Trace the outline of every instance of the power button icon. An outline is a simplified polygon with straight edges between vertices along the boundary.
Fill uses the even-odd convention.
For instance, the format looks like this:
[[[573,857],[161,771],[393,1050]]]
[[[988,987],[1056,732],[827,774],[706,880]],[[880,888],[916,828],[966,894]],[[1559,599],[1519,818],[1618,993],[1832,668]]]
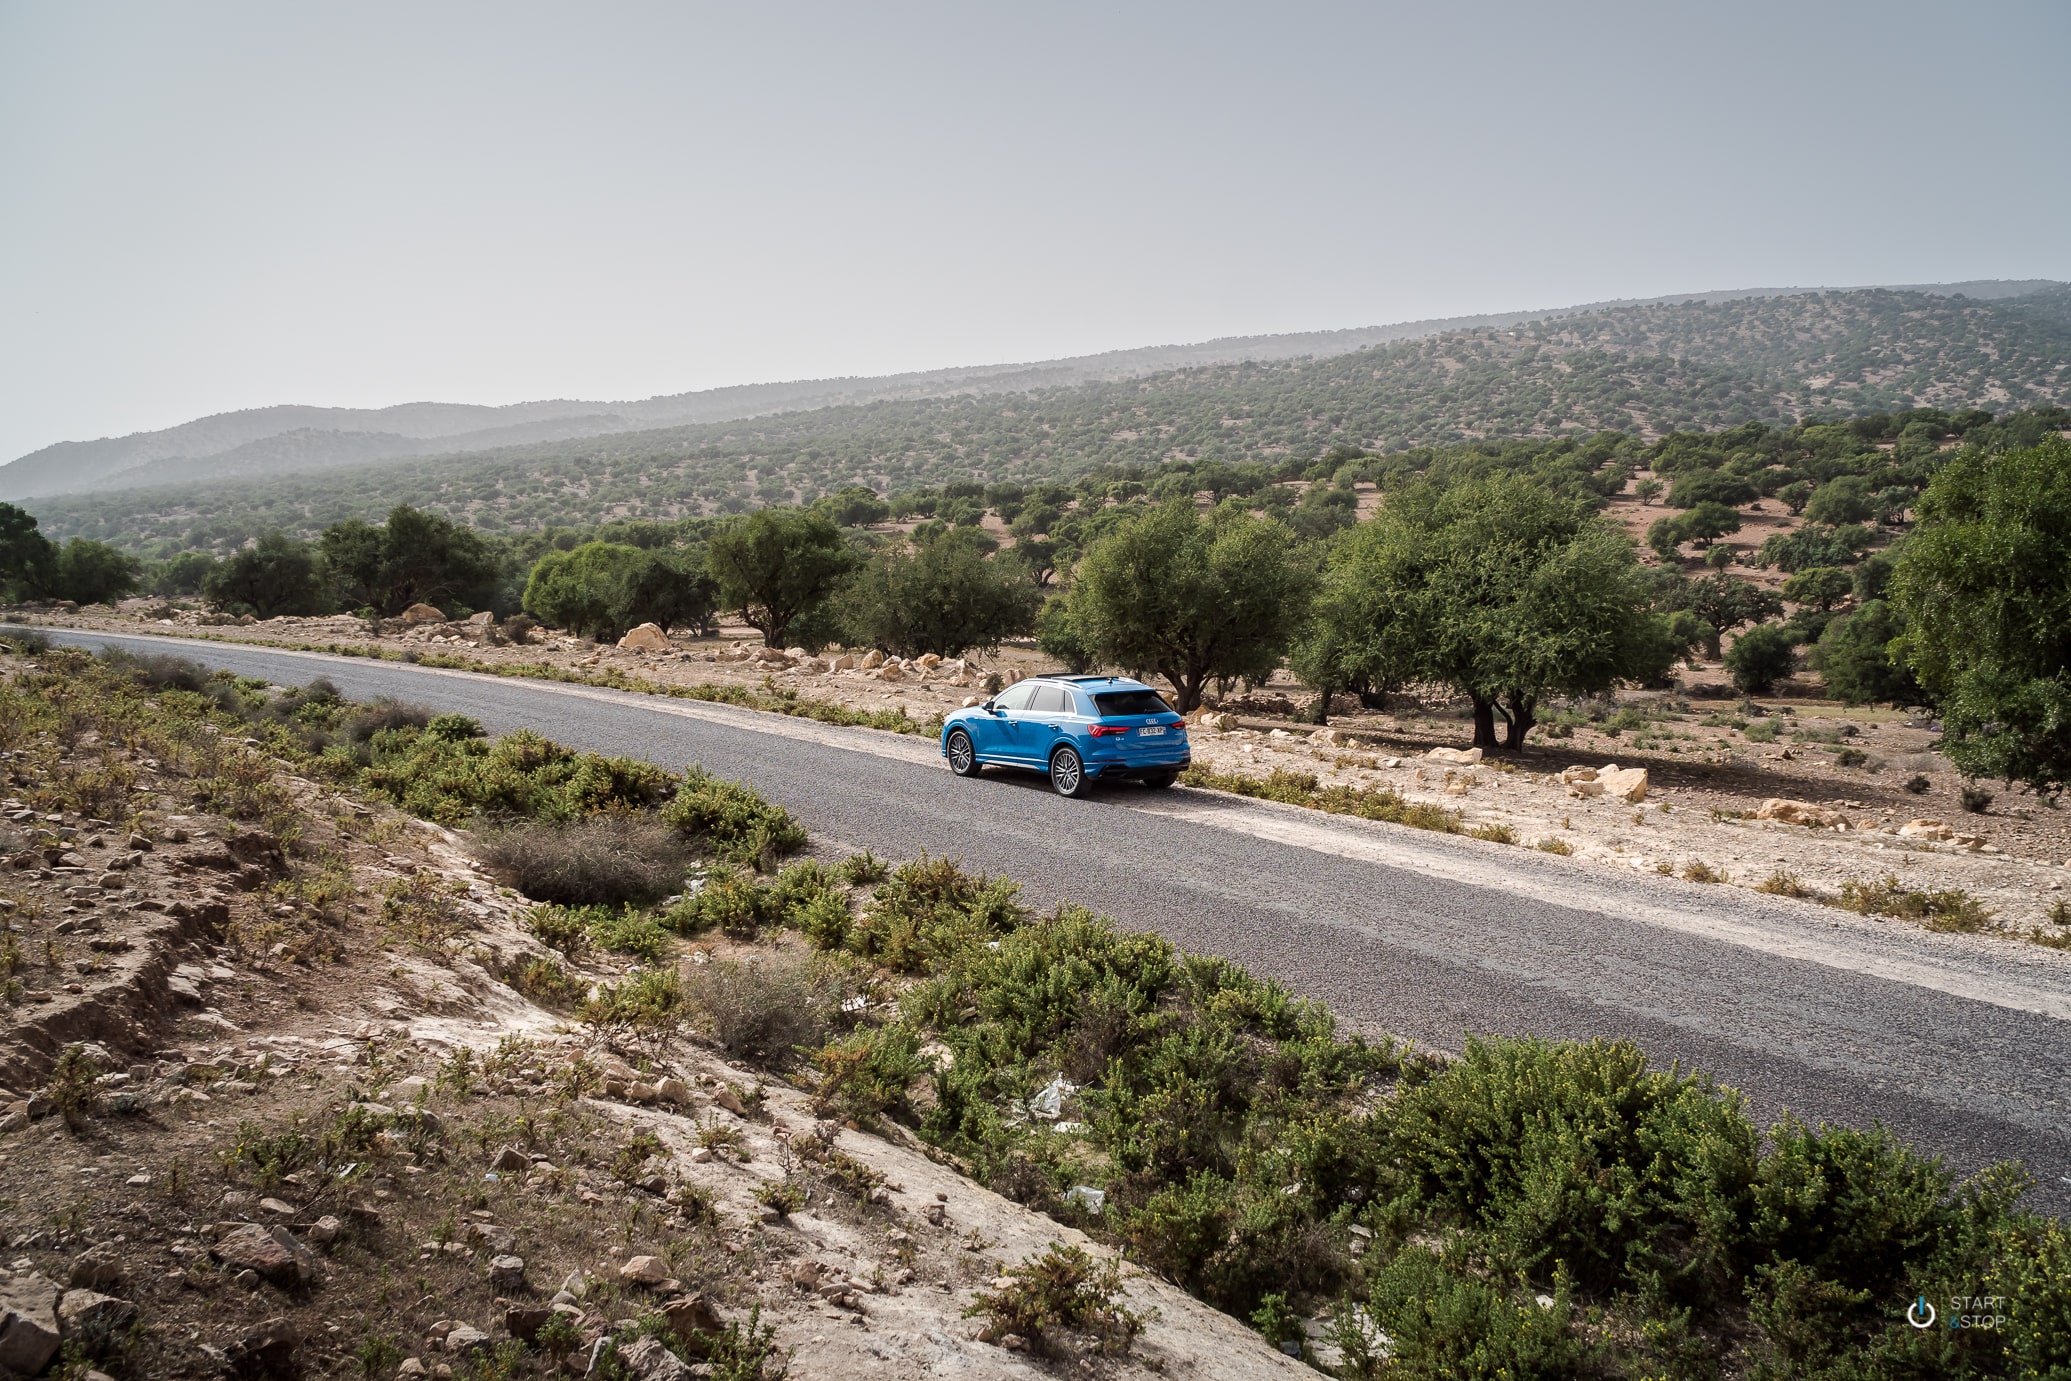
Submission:
[[[1924,1330],[1933,1326],[1936,1318],[1936,1311],[1933,1305],[1921,1296],[1906,1310],[1906,1319],[1913,1327]]]

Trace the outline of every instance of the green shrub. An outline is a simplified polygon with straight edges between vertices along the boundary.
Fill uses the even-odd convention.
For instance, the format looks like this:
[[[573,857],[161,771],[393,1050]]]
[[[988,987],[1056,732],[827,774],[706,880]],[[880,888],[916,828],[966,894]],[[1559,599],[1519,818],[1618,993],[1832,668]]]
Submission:
[[[1959,888],[1932,892],[1909,889],[1895,873],[1873,881],[1851,880],[1842,884],[1836,905],[1866,915],[1886,915],[1920,922],[1928,928],[1941,931],[1975,931],[1983,928],[1994,914],[1971,894]]]
[[[577,1011],[583,1022],[599,1027],[662,1032],[673,1030],[678,1024],[685,995],[681,981],[673,969],[651,969],[618,981],[600,985],[594,995],[584,1000]]]
[[[806,832],[785,809],[772,805],[749,787],[716,777],[695,766],[687,769],[675,796],[663,809],[664,818],[689,837],[706,845],[720,858],[766,866],[806,845]]]
[[[988,940],[1020,923],[1026,913],[1018,902],[1019,886],[1004,879],[973,878],[961,872],[952,860],[922,857],[897,868],[877,891],[870,905],[851,924],[849,942],[852,950],[897,972],[921,973],[945,959],[971,940]]]
[[[994,1342],[1011,1333],[1038,1345],[1057,1330],[1086,1334],[1108,1355],[1123,1355],[1145,1320],[1121,1302],[1120,1264],[1112,1259],[1100,1263],[1081,1247],[1053,1242],[1042,1253],[1031,1255],[1004,1272],[1008,1284],[980,1292],[964,1315],[985,1318],[983,1337]]]
[[[1512,1299],[1494,1283],[1454,1273],[1436,1254],[1413,1248],[1402,1252],[1373,1278],[1368,1307],[1393,1342],[1384,1375],[1409,1381],[1564,1381],[1582,1373],[1587,1352],[1572,1330],[1572,1310],[1565,1289],[1555,1291],[1550,1309],[1530,1298]]]
[[[812,1060],[821,1078],[815,1093],[816,1107],[841,1119],[866,1123],[893,1109],[911,1113],[905,1102],[908,1086],[931,1072],[931,1066],[919,1055],[919,1036],[905,1025],[862,1029],[841,1041],[830,1043],[817,1052]]]
[[[713,928],[739,938],[754,938],[764,923],[779,916],[772,889],[731,867],[723,864],[708,869],[689,894],[663,914],[662,924],[682,935],[694,935]]]
[[[1698,1280],[1731,1256],[1735,1210],[1755,1165],[1756,1141],[1736,1095],[1694,1078],[1648,1070],[1645,1055],[1630,1042],[1571,1044],[1470,1040],[1460,1061],[1400,1098],[1392,1134],[1394,1150],[1413,1171],[1413,1190],[1421,1201],[1478,1225],[1524,1269],[1548,1271],[1558,1261],[1592,1289],[1653,1275],[1667,1282]]]
[[[1790,635],[1779,625],[1760,624],[1741,634],[1727,651],[1724,660],[1735,686],[1746,694],[1767,694],[1778,682],[1789,678],[1795,667],[1795,651]]]

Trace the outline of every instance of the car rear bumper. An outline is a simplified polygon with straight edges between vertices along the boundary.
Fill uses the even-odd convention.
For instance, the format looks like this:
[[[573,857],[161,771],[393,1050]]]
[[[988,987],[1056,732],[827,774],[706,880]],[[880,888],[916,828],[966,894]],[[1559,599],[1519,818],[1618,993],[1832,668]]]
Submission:
[[[1157,761],[1129,761],[1093,762],[1086,764],[1093,775],[1100,779],[1139,778],[1149,775],[1184,771],[1190,766],[1190,754]]]

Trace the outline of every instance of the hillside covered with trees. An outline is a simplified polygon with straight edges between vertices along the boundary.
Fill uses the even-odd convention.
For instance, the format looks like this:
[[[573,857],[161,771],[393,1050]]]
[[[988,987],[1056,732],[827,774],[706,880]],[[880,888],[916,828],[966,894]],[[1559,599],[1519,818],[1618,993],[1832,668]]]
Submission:
[[[269,530],[307,538],[340,521],[374,519],[403,502],[496,534],[626,520],[673,521],[818,500],[855,484],[889,495],[957,483],[1030,486],[1135,472],[1147,482],[1174,471],[1246,465],[1304,476],[1337,453],[1394,455],[1584,442],[1609,430],[1646,445],[1669,433],[1719,431],[1757,422],[1779,435],[1804,422],[1916,408],[2005,411],[2071,404],[2071,287],[1991,300],[1880,290],[1631,306],[1495,327],[1453,331],[1325,358],[1231,364],[1028,392],[889,401],[273,477],[39,499],[34,507],[50,534],[88,537],[151,557],[191,548],[227,552]]]

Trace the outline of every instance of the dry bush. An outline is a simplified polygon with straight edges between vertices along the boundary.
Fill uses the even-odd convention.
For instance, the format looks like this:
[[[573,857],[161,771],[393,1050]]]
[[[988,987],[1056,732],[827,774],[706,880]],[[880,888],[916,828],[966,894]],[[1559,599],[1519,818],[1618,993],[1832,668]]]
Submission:
[[[503,881],[531,899],[568,906],[647,904],[681,890],[691,858],[679,833],[655,817],[602,812],[565,823],[529,822],[484,834],[476,840],[475,852]]]
[[[826,1037],[838,998],[838,984],[808,958],[782,957],[755,962],[721,961],[689,968],[684,993],[701,1029],[735,1055],[780,1063],[801,1047],[817,1047]]]

